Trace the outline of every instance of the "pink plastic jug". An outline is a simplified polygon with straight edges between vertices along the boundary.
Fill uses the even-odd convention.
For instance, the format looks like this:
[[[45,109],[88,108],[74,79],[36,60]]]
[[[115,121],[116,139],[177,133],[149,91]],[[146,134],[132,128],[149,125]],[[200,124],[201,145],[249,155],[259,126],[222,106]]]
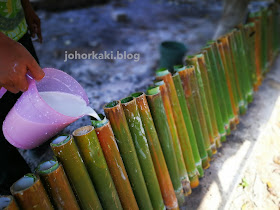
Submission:
[[[55,135],[67,126],[81,117],[72,117],[64,115],[56,111],[52,108],[43,100],[39,94],[39,92],[48,91],[59,91],[80,96],[85,100],[87,105],[90,103],[84,90],[76,80],[64,72],[53,68],[46,68],[42,70],[45,72],[45,76],[41,81],[37,82],[30,77],[28,77],[29,83],[28,91],[24,92],[10,111],[7,116],[3,124],[3,132],[7,140],[15,147],[25,149],[31,149],[38,146]]]

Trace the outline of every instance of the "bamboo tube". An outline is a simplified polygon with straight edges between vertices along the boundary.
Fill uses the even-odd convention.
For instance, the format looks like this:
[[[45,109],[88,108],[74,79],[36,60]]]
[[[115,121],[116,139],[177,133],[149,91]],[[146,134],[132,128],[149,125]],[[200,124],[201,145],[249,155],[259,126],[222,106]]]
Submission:
[[[175,122],[171,104],[167,88],[164,82],[165,81],[157,81],[159,82],[155,82],[155,85],[159,87],[165,111],[172,139],[174,149],[177,161],[179,172],[180,178],[183,188],[184,194],[186,195],[190,194],[191,190],[190,184],[194,184],[189,182],[189,180],[187,171],[183,154],[178,134],[177,128]]]
[[[179,139],[186,167],[191,185],[191,186],[195,187],[199,185],[198,172],[196,168],[195,162],[188,134],[187,129],[182,112],[174,83],[171,74],[167,69],[163,68],[156,70],[156,79],[158,80],[162,80],[165,82],[167,90],[168,95],[170,100],[173,113],[174,119],[178,134]]]
[[[240,55],[244,66],[243,71],[243,77],[244,85],[246,89],[246,99],[248,103],[252,102],[253,98],[253,87],[250,75],[249,76],[250,69],[249,71],[250,66],[249,65],[247,56],[249,55],[248,51],[248,47],[245,38],[245,33],[243,25],[239,24],[241,25],[238,25],[239,31],[238,30],[239,45]]]
[[[218,125],[220,122],[221,130],[221,134],[223,131],[225,136],[226,134],[226,133],[224,129],[221,114],[220,109],[218,105],[218,101],[214,102],[214,100],[217,100],[216,89],[215,84],[210,83],[214,83],[213,78],[212,71],[212,67],[209,58],[207,50],[204,48],[201,53],[204,55],[205,61],[205,68],[201,68],[202,70],[202,74],[206,81],[208,78],[208,82],[209,88],[205,91],[209,91],[208,94],[210,97],[210,99],[206,99],[209,101],[209,109],[213,111],[210,111],[210,115],[213,131],[214,140],[217,148],[219,148],[222,146],[221,141],[221,137]]]
[[[148,144],[144,129],[138,108],[136,102],[136,100],[132,97],[128,97],[121,100],[122,108],[123,108],[128,125],[135,147],[137,155],[142,171],[150,197],[152,203],[153,209],[164,209],[164,205],[158,181],[156,175],[152,160],[150,153]]]
[[[95,128],[96,133],[101,147],[113,180],[121,203],[124,210],[135,210],[139,209],[134,195],[124,165],[121,157],[119,151],[110,123],[104,115],[99,115],[101,121],[92,120],[92,123]]]
[[[262,11],[263,27],[262,25],[263,35],[263,39],[262,54],[264,62],[263,71],[264,76],[267,73],[268,69],[268,38],[268,33],[267,33],[269,29],[268,28],[267,20],[268,18],[268,10],[265,6],[261,11]]]
[[[236,77],[236,73],[235,64],[233,60],[234,59],[233,55],[233,51],[230,44],[229,38],[232,33],[233,32],[230,32],[222,38],[222,42],[223,48],[225,55],[227,65],[229,71],[225,73],[228,74],[230,81],[231,88],[233,92],[233,97],[231,100],[232,104],[232,108],[235,118],[235,125],[239,124],[239,100],[237,84]]]
[[[199,91],[197,86],[195,86],[191,87],[191,79],[196,79],[194,75],[190,76],[190,74],[194,74],[194,68],[189,69],[188,66],[186,69],[178,68],[174,69],[179,73],[181,79],[186,99],[189,111],[191,113],[190,115],[195,134],[196,139],[199,152],[202,163],[202,167],[204,168],[208,168],[209,166],[209,161],[207,153],[205,147],[204,138],[201,130],[199,118],[196,107],[195,101],[194,99],[195,95],[199,94]],[[203,170],[198,169],[200,174],[200,178],[204,176],[204,174]]]
[[[167,209],[178,209],[178,202],[174,190],[170,176],[168,170],[164,157],[160,144],[151,114],[145,94],[141,92],[139,93],[135,93],[131,95],[135,98],[143,125],[147,139],[147,140],[151,154],[158,181],[160,186],[161,192],[165,205]]]
[[[76,144],[72,135],[66,136],[60,136],[54,139],[50,144],[53,151],[59,162],[61,162],[63,166],[70,183],[75,194],[78,199],[78,203],[82,209],[102,209],[101,205],[93,185],[89,175],[81,157]]]
[[[266,71],[266,52],[265,54],[266,50],[266,25],[265,10],[263,9],[261,9],[259,14],[261,19],[261,56],[262,70],[262,74],[264,75]]]
[[[15,199],[16,199],[17,203],[21,209],[27,209],[25,210],[34,209],[39,209],[50,210],[54,209],[44,188],[40,180],[40,178],[33,174],[26,174],[21,178],[14,183],[11,187],[10,190]]]
[[[151,113],[155,126],[161,146],[165,159],[171,179],[176,196],[178,200],[179,205],[182,205],[184,202],[184,197],[182,185],[175,153],[174,148],[172,141],[172,138],[168,124],[166,115],[159,87],[149,88],[147,91],[147,98]]]
[[[216,62],[213,51],[211,45],[207,45],[204,49],[207,55],[206,58],[208,59],[205,61],[209,62],[211,69],[209,72],[208,70],[211,88],[213,95],[213,101],[215,109],[217,124],[220,136],[220,141],[223,142],[226,140],[226,131],[224,121],[225,116],[222,115],[224,110],[223,101],[222,103],[219,97],[218,99],[218,95],[221,91],[222,93],[220,84],[217,79],[215,81],[214,72],[215,72],[217,67]],[[218,141],[218,145],[217,146],[221,145]]]
[[[251,13],[250,12],[249,18],[249,22],[251,22],[255,24],[256,31],[255,36],[255,45],[253,51],[255,53],[255,57],[256,75],[256,83],[254,87],[255,90],[257,90],[259,86],[260,86],[262,81],[261,66],[261,53],[260,49],[261,39],[261,25],[260,18],[258,17],[252,17]]]
[[[226,36],[224,36],[219,39],[218,40],[218,44],[219,50],[223,64],[224,68],[226,81],[229,92],[229,94],[231,105],[231,110],[234,117],[230,119],[230,126],[231,130],[237,129],[236,128],[236,124],[240,123],[239,122],[239,115],[238,117],[239,112],[239,108],[237,100],[237,92],[235,86],[235,80],[233,75],[233,71],[231,63],[230,53],[229,44]]]
[[[224,110],[223,110],[226,115],[225,116],[225,127],[227,135],[229,135],[231,131],[230,128],[230,121],[233,121],[234,117],[231,106],[231,104],[228,87],[227,88],[225,73],[224,68],[219,50],[217,42],[215,41],[216,42],[212,42],[211,46],[213,47],[213,51],[215,56],[217,67],[215,74],[215,79],[219,80],[221,87],[221,91],[219,99],[221,102],[221,100],[224,101]]]
[[[251,22],[255,23],[256,27],[256,31],[255,48],[255,62],[256,68],[257,82],[257,86],[260,86],[263,79],[262,74],[262,66],[261,49],[262,38],[261,35],[261,17],[259,12],[257,13],[250,13],[249,16],[249,22]]]
[[[256,35],[256,30],[257,32],[256,24],[253,22],[249,23],[248,23],[243,27],[245,27],[245,31],[246,37],[248,43],[249,49],[249,58],[250,71],[250,75],[252,82],[254,90],[257,90],[258,86],[257,72],[256,68],[255,57]]]
[[[235,81],[236,91],[237,95],[238,109],[239,114],[244,114],[246,111],[247,107],[246,94],[243,93],[241,85],[241,80],[239,79],[239,75],[238,70],[239,72],[242,68],[241,64],[238,58],[238,48],[235,37],[236,35],[236,30],[235,28],[232,32],[232,33],[229,34],[228,39],[231,51],[231,58],[232,62]]]
[[[101,204],[104,209],[122,209],[120,201],[112,179],[105,159],[101,148],[96,134],[93,126],[85,126],[75,130],[72,134],[74,138],[79,150],[92,182],[94,185]]]
[[[214,154],[217,152],[216,147],[214,140],[213,130],[210,117],[209,105],[209,101],[207,101],[207,98],[205,89],[209,88],[208,83],[207,85],[206,80],[203,80],[202,74],[200,68],[202,65],[202,61],[200,58],[203,56],[204,55],[199,54],[198,55],[192,56],[188,56],[188,59],[187,57],[186,62],[195,67],[196,76],[198,81],[199,90],[201,98],[201,100],[203,108],[203,112],[204,112],[207,129],[208,136],[213,154]],[[200,62],[199,63],[199,58],[200,60]]]
[[[207,135],[209,140],[212,153],[210,156],[208,153],[208,155],[211,159],[211,155],[216,153],[216,146],[214,142],[213,131],[211,123],[210,117],[207,100],[206,101],[206,96],[204,88],[206,85],[205,81],[203,81],[200,68],[198,61],[198,57],[196,56],[188,56],[186,60],[186,63],[194,66],[197,80],[198,85],[201,98],[201,101],[203,109],[204,116],[206,124],[205,132],[208,132],[206,133]]]
[[[13,196],[7,195],[3,196],[0,196],[0,209],[7,210],[19,210],[19,208]]]
[[[243,60],[244,60],[244,55],[243,57],[244,51],[241,47],[241,45],[242,47],[240,35],[241,37],[241,31],[239,30],[234,29],[233,33],[232,42],[233,49],[235,53],[234,54],[236,67],[237,77],[236,81],[238,81],[239,85],[240,89],[239,87],[240,93],[239,91],[240,99],[242,99],[241,103],[239,105],[239,113],[241,114],[245,114],[248,108],[247,93],[248,92],[247,90],[246,83],[247,77],[245,73],[246,70],[245,65],[246,65]]]
[[[52,160],[41,163],[36,170],[36,171],[40,177],[56,209],[69,209],[78,210],[80,209],[75,197],[75,196],[70,186],[69,182],[62,166],[57,160]]]
[[[273,51],[272,44],[273,38],[272,34],[273,30],[272,17],[272,11],[270,7],[267,14],[267,27],[268,25],[267,30],[267,49],[268,65],[268,70],[270,70],[269,68],[271,67],[273,59]]]
[[[221,60],[223,68],[225,83],[226,83],[226,87],[228,91],[229,101],[227,101],[227,109],[229,116],[229,122],[230,130],[232,130],[236,129],[236,126],[235,119],[238,118],[238,113],[235,107],[234,96],[234,88],[233,90],[231,79],[232,79],[229,74],[230,69],[227,61],[226,55],[224,51],[223,42],[222,44],[221,40],[218,40],[217,43],[218,48],[220,56],[221,56]]]
[[[133,142],[125,116],[125,114],[122,108],[120,101],[114,101],[107,104],[103,106],[105,113],[106,117],[109,119],[114,133],[117,140],[117,142],[124,164],[131,184],[137,203],[140,209],[153,209],[152,204],[148,192],[142,172],[140,165]]]
[[[180,76],[176,69],[181,68],[179,66],[175,66],[174,68],[175,74],[172,76],[173,80],[176,90],[180,105],[183,115],[186,127],[188,132],[191,145],[197,170],[198,170],[200,177],[200,172],[203,171],[201,160],[198,148],[194,131],[192,123],[189,112],[187,103]]]
[[[191,88],[197,90],[198,90],[194,96],[195,101],[199,117],[202,133],[203,134],[205,147],[208,154],[210,160],[213,154],[211,144],[212,139],[213,141],[213,136],[211,136],[210,131],[210,129],[208,132],[208,122],[206,119],[207,117],[209,118],[209,113],[208,108],[206,103],[205,95],[203,87],[203,84],[199,69],[197,69],[198,67],[197,58],[193,56],[189,56],[186,60],[187,65],[188,64],[193,64],[194,69],[195,73],[192,76],[196,78],[191,79],[192,83],[191,84]],[[206,116],[206,110],[208,115],[208,116]],[[210,142],[210,138],[212,138],[211,140]]]
[[[251,61],[251,57],[249,41],[246,32],[246,25],[241,25],[239,26],[242,36],[242,44],[245,50],[245,55],[246,55],[245,59],[247,68],[245,73],[247,74],[248,81],[247,86],[248,84],[248,91],[247,95],[248,99],[248,103],[252,102],[253,98],[253,82],[251,74],[252,70],[250,69],[252,68]]]
[[[220,140],[220,137],[218,131],[216,119],[213,102],[212,99],[213,95],[211,87],[209,83],[208,73],[208,69],[204,54],[202,53],[196,55],[198,64],[198,68],[199,68],[204,87],[205,97],[206,102],[208,106],[209,115],[208,122],[208,133],[210,130],[210,135],[209,137],[212,149],[213,154],[215,154],[217,151],[216,146],[216,142]]]

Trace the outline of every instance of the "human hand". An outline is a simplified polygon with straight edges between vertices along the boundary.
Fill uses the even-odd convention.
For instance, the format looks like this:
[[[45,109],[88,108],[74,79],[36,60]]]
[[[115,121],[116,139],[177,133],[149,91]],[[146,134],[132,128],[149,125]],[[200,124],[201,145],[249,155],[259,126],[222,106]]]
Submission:
[[[28,88],[28,84],[27,80],[26,75],[28,71],[30,72],[32,77],[37,80],[41,80],[45,74],[31,54],[20,44],[14,41],[6,36],[0,32],[0,47],[1,45],[0,52],[0,87],[4,87],[6,89],[11,92],[16,93],[20,91],[26,91]]]
[[[22,0],[22,6],[24,11],[25,17],[28,27],[29,30],[32,37],[35,38],[36,33],[38,38],[40,42],[41,44],[42,42],[41,26],[40,19],[35,12],[32,7],[29,1],[30,0]]]

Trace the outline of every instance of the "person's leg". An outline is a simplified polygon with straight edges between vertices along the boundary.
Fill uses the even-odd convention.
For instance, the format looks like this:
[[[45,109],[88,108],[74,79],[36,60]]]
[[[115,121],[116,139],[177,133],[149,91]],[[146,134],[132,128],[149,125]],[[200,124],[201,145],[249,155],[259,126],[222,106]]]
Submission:
[[[250,1],[251,0],[224,0],[224,6],[223,15],[215,33],[213,38],[216,39],[220,36],[225,34],[235,27],[237,25],[244,22],[246,18],[247,11],[247,7]]]
[[[16,148],[7,142],[3,134],[2,129],[2,125],[5,118],[9,111],[13,106],[19,97],[20,97],[21,93],[15,94],[11,93],[7,91],[4,95],[0,100],[0,123],[1,127],[0,132],[0,168],[1,166],[0,175],[0,194],[9,194],[9,189],[13,182],[14,182],[25,174],[31,171],[30,170],[27,164]],[[31,54],[38,62],[37,56],[29,34],[25,34],[18,42],[22,44]]]

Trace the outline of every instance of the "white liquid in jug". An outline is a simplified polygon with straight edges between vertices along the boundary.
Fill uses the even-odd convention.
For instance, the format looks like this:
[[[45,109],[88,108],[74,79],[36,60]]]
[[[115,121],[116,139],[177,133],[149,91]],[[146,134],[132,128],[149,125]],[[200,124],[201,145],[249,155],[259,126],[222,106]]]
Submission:
[[[73,117],[77,117],[83,115],[87,115],[91,116],[100,121],[101,120],[95,111],[89,106],[88,107],[86,103],[82,97],[68,93],[54,91],[51,91],[47,92],[39,92],[40,95],[47,104],[55,110],[60,113],[67,116]]]

